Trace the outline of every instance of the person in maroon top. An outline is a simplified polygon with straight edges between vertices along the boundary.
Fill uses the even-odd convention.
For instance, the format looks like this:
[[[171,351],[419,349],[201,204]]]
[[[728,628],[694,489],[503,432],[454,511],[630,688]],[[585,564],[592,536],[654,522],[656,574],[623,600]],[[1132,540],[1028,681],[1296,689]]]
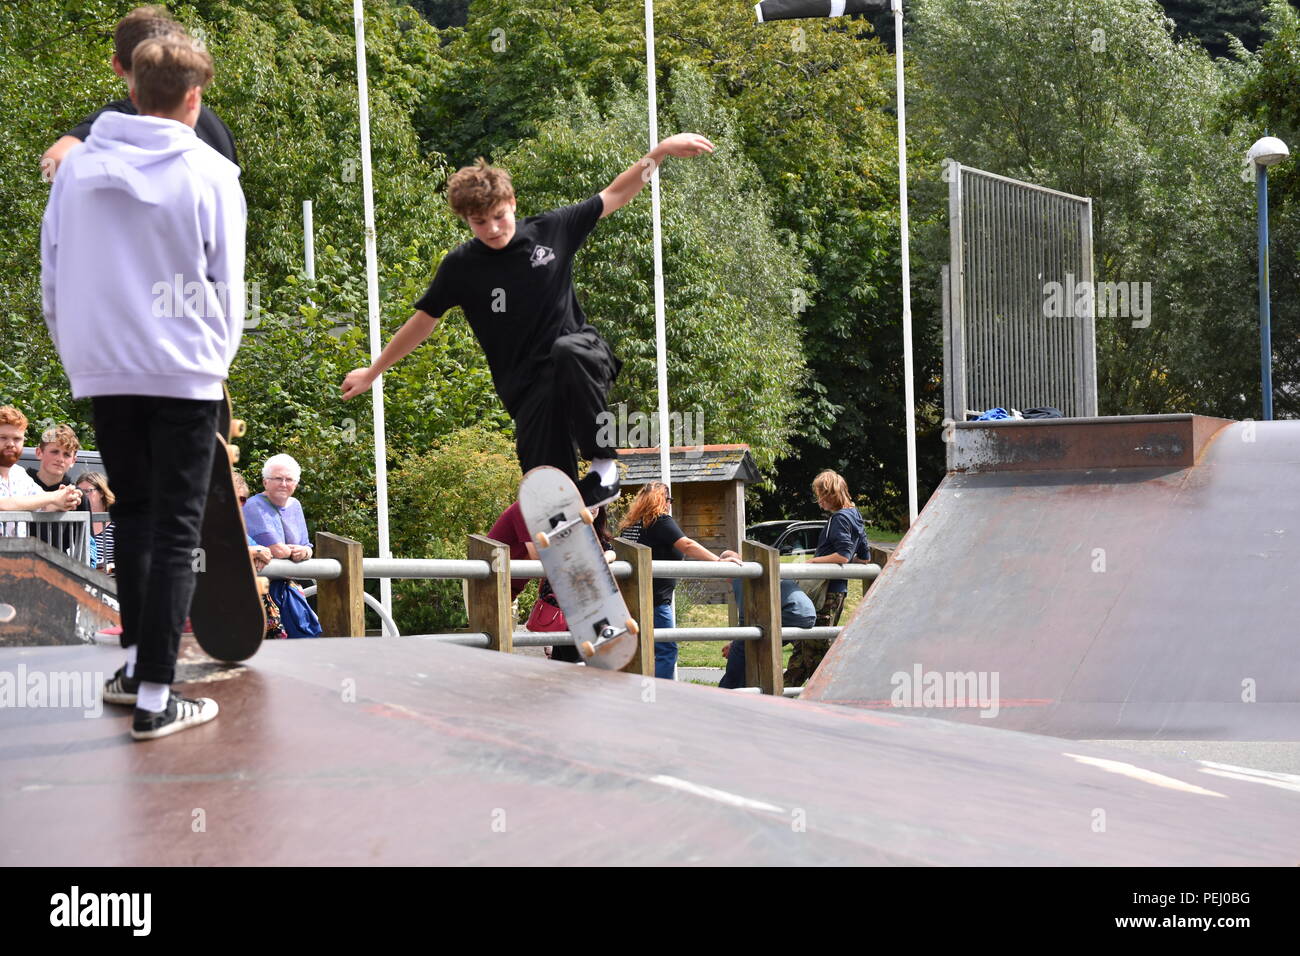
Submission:
[[[528,532],[518,501],[509,506],[498,518],[489,532],[488,537],[509,547],[511,561],[531,559],[538,560],[538,554]],[[594,528],[603,549],[607,551],[613,546],[608,532],[606,508],[600,507],[595,513]],[[581,660],[576,647],[569,645],[557,645],[550,650],[550,659],[575,663]],[[547,602],[558,610],[558,605],[546,579],[542,578],[539,584],[538,601]],[[511,599],[515,600],[527,586],[529,578],[511,578]]]

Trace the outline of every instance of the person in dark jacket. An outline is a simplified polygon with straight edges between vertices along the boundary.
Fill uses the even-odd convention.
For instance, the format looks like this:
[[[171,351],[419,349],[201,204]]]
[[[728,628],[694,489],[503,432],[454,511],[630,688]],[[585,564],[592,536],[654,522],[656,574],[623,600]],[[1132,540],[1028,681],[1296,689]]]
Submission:
[[[819,540],[815,555],[807,563],[867,563],[871,555],[862,517],[854,506],[845,479],[834,471],[826,470],[817,475],[812,484],[812,489],[820,507],[831,514]],[[786,686],[801,686],[810,678],[830,647],[829,639],[797,642],[784,677]],[[815,624],[819,627],[837,626],[847,595],[847,580],[833,580],[828,582],[825,595],[820,604]]]

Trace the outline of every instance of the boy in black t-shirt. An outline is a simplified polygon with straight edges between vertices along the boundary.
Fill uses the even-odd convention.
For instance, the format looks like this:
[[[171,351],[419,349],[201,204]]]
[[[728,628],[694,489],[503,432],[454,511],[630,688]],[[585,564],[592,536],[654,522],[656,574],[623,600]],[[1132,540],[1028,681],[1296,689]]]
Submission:
[[[615,450],[602,442],[598,420],[622,363],[585,317],[571,281],[574,256],[598,221],[628,203],[650,179],[651,172],[668,156],[688,157],[714,151],[713,143],[698,134],[679,134],[664,140],[599,193],[584,201],[515,221],[516,199],[508,173],[479,159],[475,166],[461,168],[447,183],[451,209],[469,225],[475,238],[455,248],[443,259],[427,292],[415,305],[415,312],[370,367],[350,371],[341,386],[345,401],[367,390],[375,379],[423,343],[449,308],[461,307],[487,358],[497,393],[516,424],[516,446],[522,471],[548,464],[578,479],[575,446],[591,463],[591,472],[578,484],[585,502],[592,507],[613,500],[620,494]]]
[[[119,21],[114,32],[114,53],[111,63],[113,71],[126,81],[129,93],[131,86],[132,53],[137,46],[146,40],[171,35],[187,36],[184,27],[170,17],[165,9],[159,6],[147,6],[134,9]],[[41,168],[45,180],[51,183],[68,151],[86,140],[96,119],[105,112],[118,112],[134,115],[139,113],[129,94],[125,99],[113,101],[93,113],[57,140],[41,157]],[[226,124],[204,104],[194,128],[197,137],[237,165],[234,137]]]

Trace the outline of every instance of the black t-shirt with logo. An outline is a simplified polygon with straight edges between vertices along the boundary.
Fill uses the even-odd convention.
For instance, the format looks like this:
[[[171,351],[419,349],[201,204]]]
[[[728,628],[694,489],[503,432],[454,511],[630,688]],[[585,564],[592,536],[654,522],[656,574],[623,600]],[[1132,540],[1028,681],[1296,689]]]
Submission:
[[[621,532],[621,536],[629,540],[652,548],[652,560],[682,560],[681,556],[673,545],[685,535],[671,515],[665,513],[645,527],[639,522],[628,527]],[[677,579],[665,578],[654,578],[652,582],[653,602],[657,606],[671,603]]]
[[[513,417],[526,394],[543,380],[555,339],[589,327],[572,283],[573,258],[600,218],[605,206],[599,193],[582,202],[517,221],[515,235],[506,247],[494,250],[476,238],[453,249],[440,263],[433,281],[414,307],[436,318],[459,305],[485,353],[497,392]]]
[[[33,522],[31,526],[37,538],[64,551],[70,550],[73,545],[74,528],[70,524],[49,522]],[[29,472],[34,482],[45,492],[51,492],[74,483],[66,480],[50,484],[44,483],[37,472]],[[92,512],[89,496],[83,494],[81,503],[74,511]]]
[[[208,106],[202,105],[195,127],[195,133],[200,140],[206,143],[232,162],[238,165],[233,135],[224,122]],[[138,115],[138,110],[130,98],[111,102],[85,119],[76,127],[68,131],[65,135],[76,137],[84,142],[89,136],[94,121],[102,114],[110,111],[124,113],[130,115]]]

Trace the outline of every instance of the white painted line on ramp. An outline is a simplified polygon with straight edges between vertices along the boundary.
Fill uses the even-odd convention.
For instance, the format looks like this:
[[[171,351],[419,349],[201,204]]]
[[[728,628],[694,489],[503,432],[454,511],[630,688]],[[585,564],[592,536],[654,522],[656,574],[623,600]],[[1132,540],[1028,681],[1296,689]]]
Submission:
[[[666,775],[658,775],[648,779],[653,783],[740,808],[781,813],[785,812],[782,808],[760,801]]]
[[[1120,761],[1064,753],[1064,755],[1084,764],[1092,766],[1157,786],[1190,793],[1225,798],[1224,794],[1202,788],[1195,785]]]
[[[1201,772],[1225,778],[1258,783],[1300,793],[1300,775],[1246,768],[1209,761],[1198,761],[1202,766]]]

